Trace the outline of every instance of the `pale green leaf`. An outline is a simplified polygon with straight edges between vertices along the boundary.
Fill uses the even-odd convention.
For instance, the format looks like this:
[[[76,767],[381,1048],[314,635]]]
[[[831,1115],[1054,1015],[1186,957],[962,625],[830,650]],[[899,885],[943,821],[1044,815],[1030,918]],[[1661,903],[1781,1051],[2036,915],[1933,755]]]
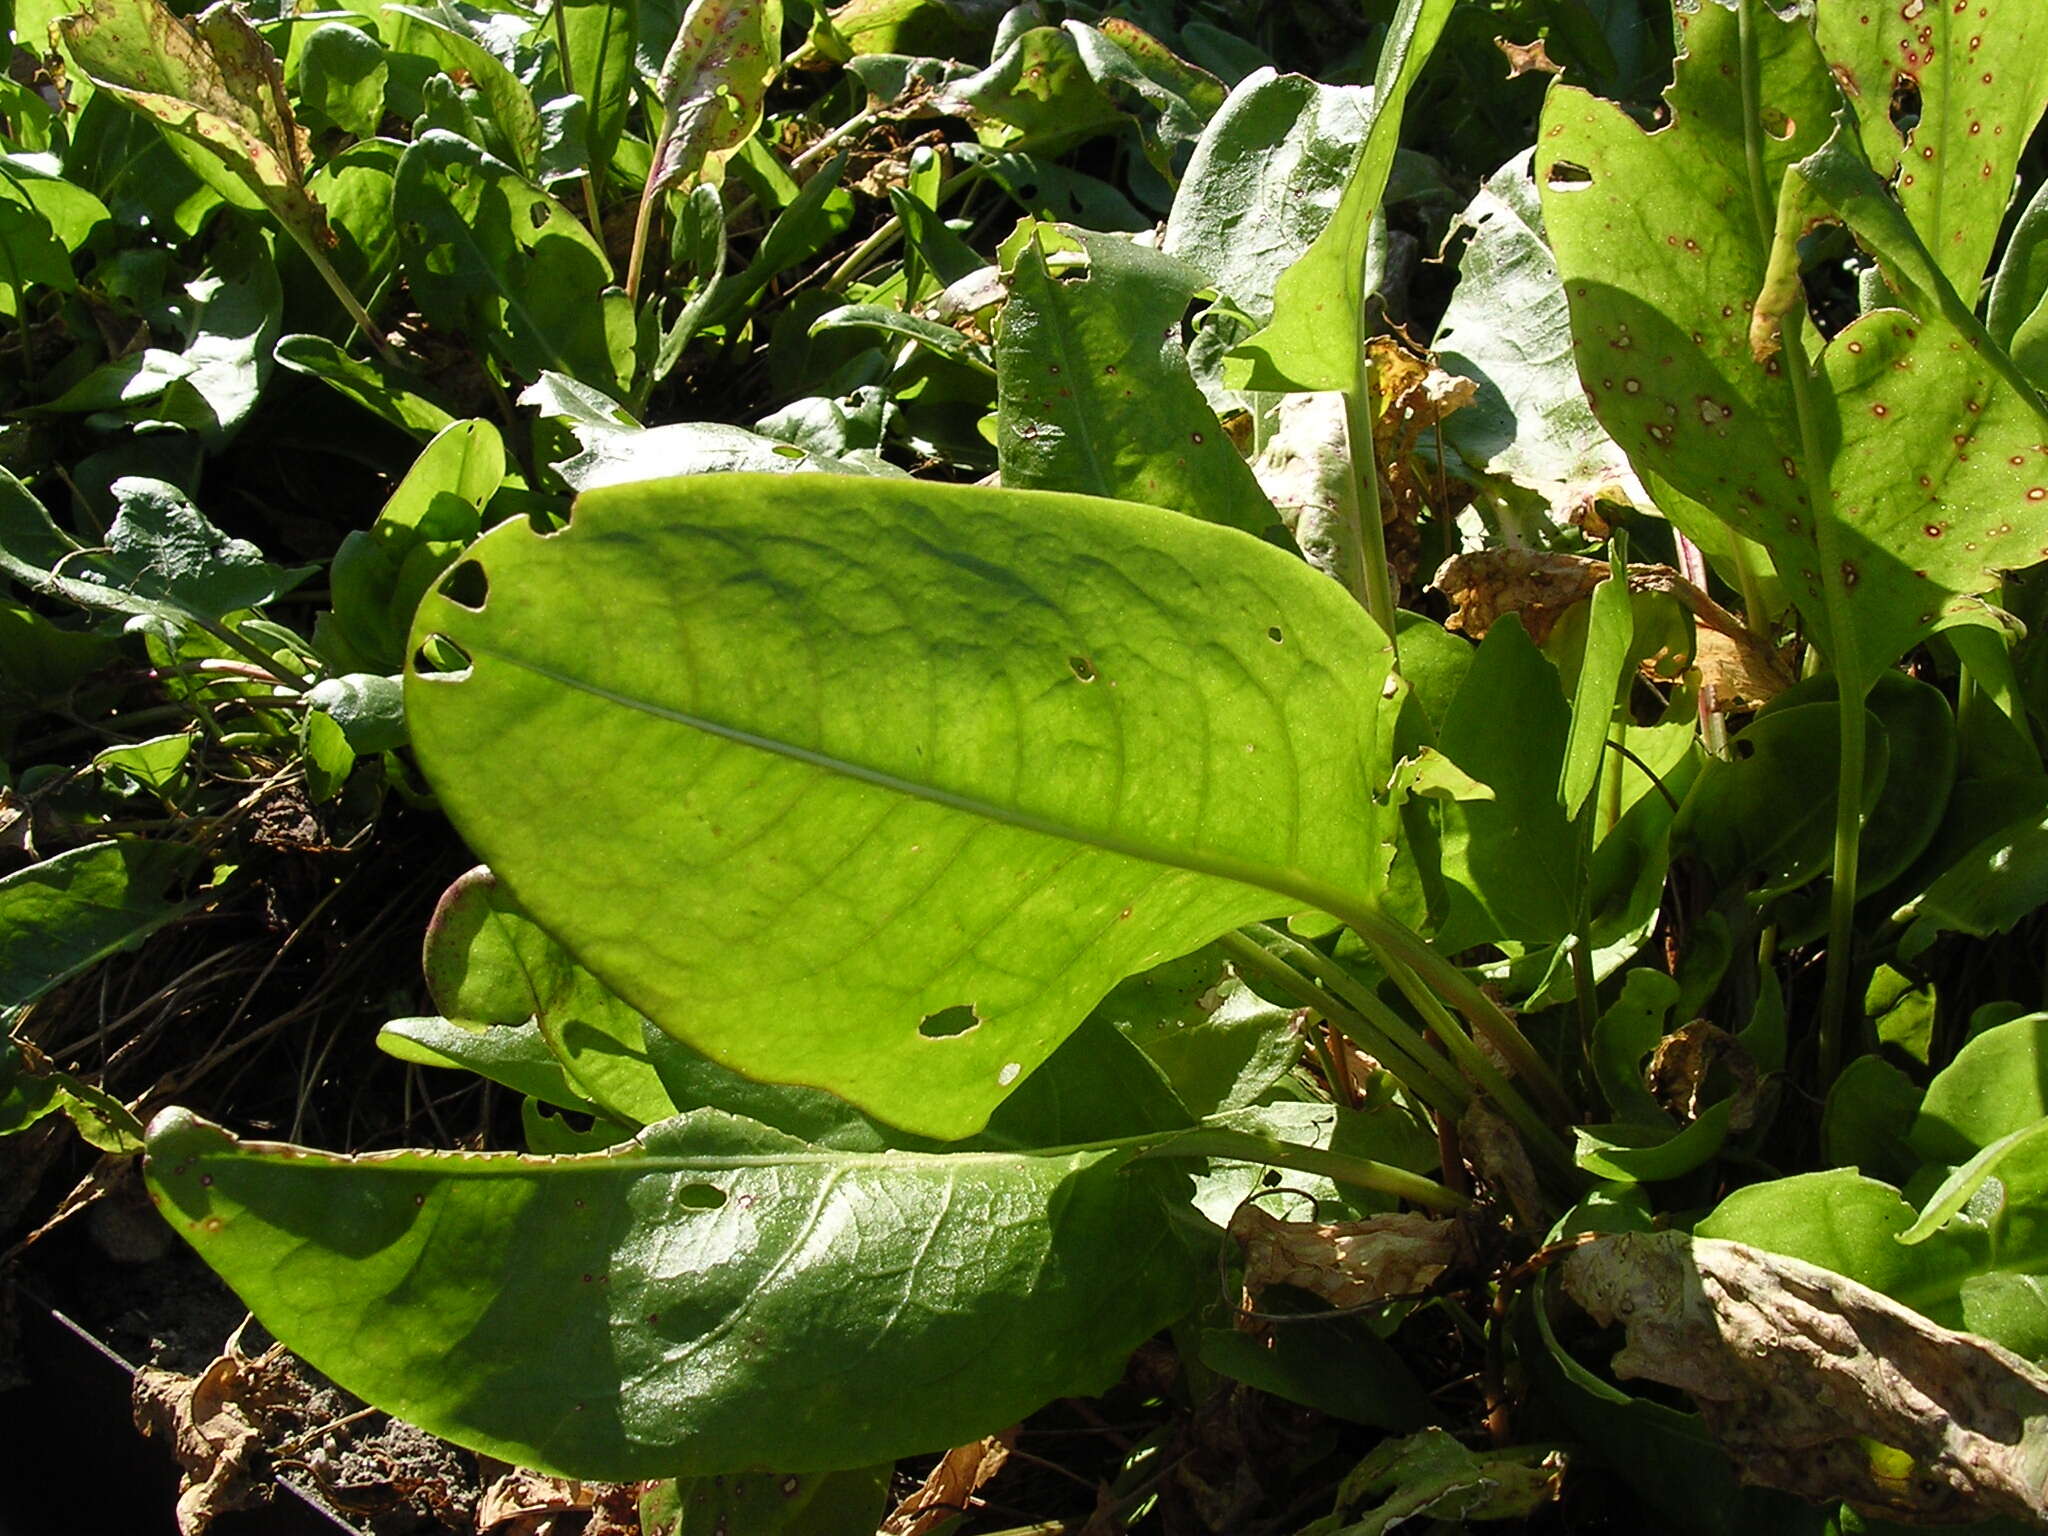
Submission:
[[[471,659],[459,673],[411,670],[406,688],[415,748],[455,824],[568,950],[643,1013],[718,1061],[754,1076],[826,1086],[883,1119],[929,1135],[969,1135],[1118,980],[1254,919],[1309,908],[1361,916],[1372,902],[1373,790],[1391,771],[1381,715],[1388,648],[1353,601],[1295,560],[1234,531],[1106,500],[842,477],[730,477],[623,486],[584,495],[568,531],[546,538],[507,523],[470,550],[490,587],[480,611],[435,593],[422,605],[414,640],[443,635]],[[591,645],[593,601],[634,616]]]

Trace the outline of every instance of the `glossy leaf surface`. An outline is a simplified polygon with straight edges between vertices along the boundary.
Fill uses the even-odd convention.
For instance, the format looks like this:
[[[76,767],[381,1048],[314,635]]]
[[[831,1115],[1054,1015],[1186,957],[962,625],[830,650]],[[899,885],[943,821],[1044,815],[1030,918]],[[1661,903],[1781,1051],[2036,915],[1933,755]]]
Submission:
[[[714,1110],[674,1118],[610,1153],[570,1157],[410,1152],[349,1158],[236,1140],[186,1112],[170,1111],[152,1126],[147,1174],[168,1218],[279,1336],[342,1384],[439,1434],[523,1465],[605,1480],[703,1474],[757,1465],[804,1472],[859,1466],[993,1432],[1051,1397],[1106,1387],[1130,1350],[1185,1305],[1197,1266],[1180,1248],[1156,1196],[1175,1176],[1129,1165],[1129,1149],[945,1156],[830,1153]]]

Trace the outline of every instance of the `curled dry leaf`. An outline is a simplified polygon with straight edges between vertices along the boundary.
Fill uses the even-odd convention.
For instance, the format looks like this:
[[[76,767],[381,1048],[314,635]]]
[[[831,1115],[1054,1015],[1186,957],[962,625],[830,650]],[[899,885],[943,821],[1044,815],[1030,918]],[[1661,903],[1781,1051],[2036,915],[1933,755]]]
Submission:
[[[1564,612],[1587,597],[1612,571],[1606,563],[1575,556],[1501,547],[1454,556],[1440,567],[1431,583],[1451,600],[1456,610],[1445,622],[1446,629],[1480,640],[1504,614],[1517,613],[1532,640],[1540,646]]]
[[[1497,36],[1493,41],[1508,61],[1509,71],[1507,78],[1513,79],[1532,72],[1555,75],[1563,73],[1563,67],[1548,58],[1545,39],[1539,37],[1526,45],[1514,43],[1504,36]]]
[[[1456,1221],[1413,1213],[1391,1213],[1356,1222],[1329,1223],[1284,1221],[1249,1203],[1238,1207],[1227,1230],[1245,1251],[1245,1309],[1257,1309],[1259,1295],[1270,1286],[1284,1285],[1316,1295],[1341,1308],[1421,1293],[1462,1256],[1462,1239]]]
[[[1755,1061],[1734,1035],[1707,1021],[1698,1019],[1661,1038],[1651,1056],[1644,1075],[1650,1091],[1666,1109],[1686,1123],[1696,1120],[1707,1104],[1732,1096],[1728,1130],[1738,1134],[1754,1125],[1762,1087]]]
[[[1576,1250],[1560,1266],[1565,1292],[1599,1322],[1623,1324],[1626,1345],[1612,1360],[1617,1377],[1650,1379],[1687,1392],[1745,1480],[1818,1500],[1840,1500],[1887,1518],[1930,1524],[1966,1523],[2000,1515],[2038,1524],[2048,1517],[2048,1375],[1985,1338],[1945,1329],[1865,1286],[1809,1264],[1734,1243],[1661,1233],[1601,1237]]]
[[[932,1469],[921,1486],[898,1504],[879,1528],[883,1536],[929,1536],[969,1509],[972,1496],[998,1473],[1007,1461],[1018,1431],[1015,1426],[999,1434],[949,1450]]]
[[[499,1477],[485,1489],[476,1514],[479,1536],[561,1536],[569,1530],[584,1530],[584,1516],[593,1509],[607,1486],[554,1477],[515,1467]]]
[[[183,1473],[174,1513],[180,1536],[198,1536],[221,1514],[267,1502],[273,1489],[263,1448],[262,1411],[253,1400],[260,1371],[280,1352],[275,1350],[253,1362],[231,1350],[214,1360],[197,1378],[148,1367],[136,1374],[131,1399],[136,1426],[145,1436],[167,1441]]]
[[[1446,628],[1479,640],[1504,613],[1517,613],[1534,642],[1542,644],[1566,610],[1587,599],[1612,570],[1608,562],[1575,555],[1499,547],[1453,556],[1439,569],[1431,584],[1448,597],[1456,610],[1446,621]],[[1698,625],[1694,662],[1722,708],[1762,704],[1791,686],[1797,679],[1772,646],[1675,569],[1660,565],[1629,567],[1630,591],[1668,594],[1692,614]]]
[[[1413,581],[1419,546],[1418,523],[1426,504],[1445,516],[1456,509],[1440,504],[1450,499],[1449,487],[1425,482],[1424,467],[1416,462],[1416,450],[1426,435],[1436,434],[1444,419],[1476,400],[1478,382],[1446,372],[1428,354],[1420,354],[1393,337],[1379,337],[1369,343],[1379,408],[1373,427],[1375,455],[1389,495],[1383,510],[1390,563],[1404,584]]]
[[[1474,1097],[1460,1117],[1457,1127],[1459,1142],[1470,1168],[1511,1208],[1518,1224],[1528,1231],[1541,1231],[1548,1223],[1546,1205],[1531,1159],[1512,1124],[1484,1098]]]

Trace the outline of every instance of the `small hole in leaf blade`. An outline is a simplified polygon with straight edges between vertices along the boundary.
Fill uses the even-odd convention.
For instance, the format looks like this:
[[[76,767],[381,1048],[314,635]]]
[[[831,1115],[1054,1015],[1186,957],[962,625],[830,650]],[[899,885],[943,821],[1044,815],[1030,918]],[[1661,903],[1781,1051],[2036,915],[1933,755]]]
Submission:
[[[430,681],[461,681],[469,675],[473,658],[445,634],[433,633],[425,637],[413,656],[410,669],[417,678]]]
[[[925,1016],[918,1025],[920,1035],[932,1039],[950,1038],[965,1034],[978,1027],[982,1021],[972,1005],[956,1005]]]

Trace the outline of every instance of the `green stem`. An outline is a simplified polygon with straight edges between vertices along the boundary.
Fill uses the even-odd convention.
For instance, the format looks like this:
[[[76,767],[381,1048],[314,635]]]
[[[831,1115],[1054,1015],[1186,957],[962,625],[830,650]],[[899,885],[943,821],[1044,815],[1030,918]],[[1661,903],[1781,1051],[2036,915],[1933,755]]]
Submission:
[[[1848,586],[1857,578],[1853,566],[1844,558],[1815,473],[1824,461],[1811,394],[1812,382],[1804,341],[1805,307],[1795,303],[1781,325],[1782,362],[1791,390],[1802,455],[1800,481],[1810,488],[1807,511],[1814,525],[1832,669],[1837,675],[1840,735],[1829,932],[1826,951],[1826,971],[1817,1042],[1817,1088],[1824,1093],[1838,1070],[1851,976],[1867,733],[1865,699],[1868,689],[1848,602]],[[1762,241],[1768,249],[1778,236],[1764,163],[1755,0],[1737,0],[1745,147],[1753,215]]]
[[[1503,1112],[1532,1143],[1532,1150],[1555,1165],[1570,1169],[1571,1163],[1553,1129],[1534,1110],[1513,1083],[1486,1057],[1433,993],[1395,958],[1383,952],[1379,956],[1390,976],[1427,1023],[1460,1071],[1500,1106]],[[1266,927],[1256,930],[1353,1007],[1391,1021],[1426,1061],[1436,1054],[1355,976],[1321,952]]]
[[[1316,1009],[1374,1056],[1408,1088],[1432,1108],[1455,1119],[1469,1102],[1470,1092],[1444,1059],[1391,1010],[1379,1004],[1370,1016],[1333,995],[1265,946],[1278,939],[1280,948],[1305,947],[1269,928],[1253,929],[1264,937],[1265,944],[1242,933],[1225,934],[1218,942],[1242,973],[1255,972]]]
[[[556,0],[552,11],[562,88],[565,94],[576,94],[576,88],[573,78],[565,11],[563,0]],[[602,221],[592,166],[592,145],[586,134],[585,155],[586,165],[581,179],[589,228],[602,247],[603,241]],[[586,99],[586,113],[596,112],[597,104]],[[586,125],[591,120],[586,115]]]
[[[1450,1212],[1469,1209],[1470,1201],[1423,1176],[1380,1162],[1286,1142],[1264,1134],[1218,1128],[1198,1129],[1138,1154],[1138,1158],[1171,1157],[1211,1157],[1282,1167],[1324,1176],[1338,1182],[1391,1195],[1427,1209]]]
[[[315,241],[288,225],[287,230],[294,238],[350,316],[356,328],[385,362],[394,368],[403,369],[403,362],[367,311]]]
[[[1341,509],[1351,525],[1344,530],[1347,554],[1360,569],[1353,590],[1395,650],[1395,666],[1398,671],[1398,642],[1396,632],[1396,609],[1386,545],[1373,434],[1371,375],[1361,313],[1361,334],[1355,339],[1353,383],[1343,393],[1352,474],[1348,477],[1349,505]]]

